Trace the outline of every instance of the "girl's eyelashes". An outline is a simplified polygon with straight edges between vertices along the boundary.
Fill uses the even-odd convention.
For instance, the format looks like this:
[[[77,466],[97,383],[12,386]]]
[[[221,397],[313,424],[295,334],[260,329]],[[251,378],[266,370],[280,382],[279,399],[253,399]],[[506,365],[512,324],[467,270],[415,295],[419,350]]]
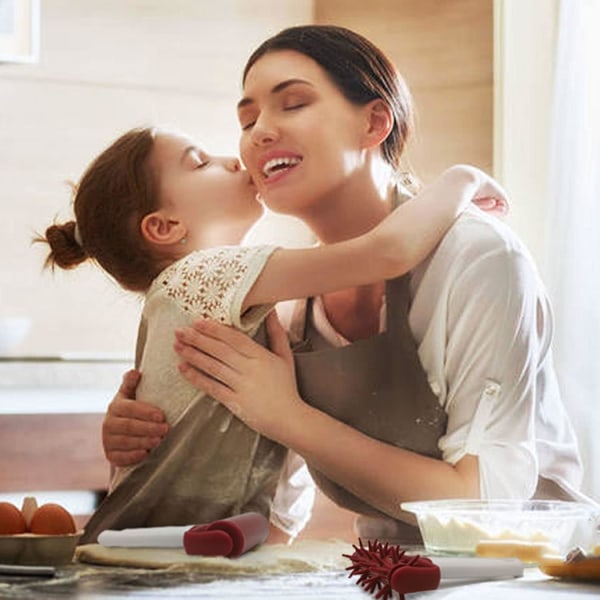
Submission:
[[[209,163],[209,156],[203,152],[198,150],[190,153],[190,155],[193,161],[193,169],[197,169],[201,168],[205,166]]]

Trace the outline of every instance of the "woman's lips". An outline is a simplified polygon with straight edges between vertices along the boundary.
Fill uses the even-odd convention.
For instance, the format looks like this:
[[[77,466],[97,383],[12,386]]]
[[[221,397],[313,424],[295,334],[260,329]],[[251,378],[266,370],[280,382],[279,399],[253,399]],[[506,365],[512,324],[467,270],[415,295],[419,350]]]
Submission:
[[[261,175],[261,181],[268,184],[273,183],[279,180],[302,162],[302,157],[294,153],[282,151],[272,151],[260,157],[258,164],[258,169]]]
[[[281,172],[294,167],[300,163],[302,159],[298,156],[290,157],[279,157],[268,160],[262,167],[262,172],[265,179],[269,179]]]

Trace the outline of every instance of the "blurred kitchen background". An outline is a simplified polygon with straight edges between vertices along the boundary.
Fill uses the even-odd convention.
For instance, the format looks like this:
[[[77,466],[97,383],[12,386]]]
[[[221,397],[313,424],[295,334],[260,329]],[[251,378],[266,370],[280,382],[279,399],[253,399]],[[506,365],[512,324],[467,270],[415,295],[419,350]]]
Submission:
[[[579,431],[587,468],[585,490],[600,498],[598,440],[600,383],[592,360],[600,331],[599,240],[592,230],[599,219],[600,114],[598,75],[590,57],[600,55],[596,32],[600,26],[597,0],[196,0],[0,0],[0,15],[11,10],[35,19],[32,62],[0,62],[0,196],[4,225],[0,249],[0,494],[53,489],[64,499],[66,490],[102,491],[107,475],[99,440],[100,418],[132,359],[140,302],[92,266],[65,272],[41,271],[46,249],[30,241],[54,219],[70,218],[70,181],[77,181],[90,160],[124,130],[142,124],[167,124],[192,134],[215,153],[237,154],[238,127],[235,110],[243,65],[254,46],[286,26],[308,23],[330,23],[347,26],[367,36],[389,54],[411,87],[417,109],[417,130],[407,153],[407,163],[424,182],[457,161],[471,163],[495,174],[512,195],[510,222],[531,250],[553,295],[557,311],[556,355],[566,402]],[[289,218],[267,214],[258,232],[262,239],[293,246],[310,242],[305,228]],[[7,318],[22,332],[11,342]]]

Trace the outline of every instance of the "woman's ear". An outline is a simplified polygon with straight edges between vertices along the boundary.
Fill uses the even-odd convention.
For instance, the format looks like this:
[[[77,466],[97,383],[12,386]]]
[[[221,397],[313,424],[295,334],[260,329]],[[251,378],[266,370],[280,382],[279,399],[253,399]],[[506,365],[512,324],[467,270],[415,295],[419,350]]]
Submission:
[[[391,109],[387,103],[381,99],[375,99],[364,106],[367,120],[364,141],[365,147],[370,148],[378,146],[386,139],[393,127],[394,121],[393,115]]]
[[[169,245],[178,243],[185,238],[187,232],[184,224],[180,221],[168,217],[160,211],[156,211],[146,215],[142,220],[140,227],[143,238],[149,243],[161,245]]]

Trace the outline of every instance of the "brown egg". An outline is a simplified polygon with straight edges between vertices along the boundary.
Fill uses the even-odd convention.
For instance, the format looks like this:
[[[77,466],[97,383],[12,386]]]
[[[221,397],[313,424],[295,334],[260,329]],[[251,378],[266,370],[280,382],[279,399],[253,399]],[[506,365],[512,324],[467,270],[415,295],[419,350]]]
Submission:
[[[8,535],[24,533],[27,529],[25,519],[21,511],[14,505],[8,502],[0,502],[0,535]]]
[[[76,526],[72,515],[60,505],[52,503],[48,503],[39,507],[32,516],[29,529],[32,533],[50,535],[60,535],[74,533],[76,532]]]

